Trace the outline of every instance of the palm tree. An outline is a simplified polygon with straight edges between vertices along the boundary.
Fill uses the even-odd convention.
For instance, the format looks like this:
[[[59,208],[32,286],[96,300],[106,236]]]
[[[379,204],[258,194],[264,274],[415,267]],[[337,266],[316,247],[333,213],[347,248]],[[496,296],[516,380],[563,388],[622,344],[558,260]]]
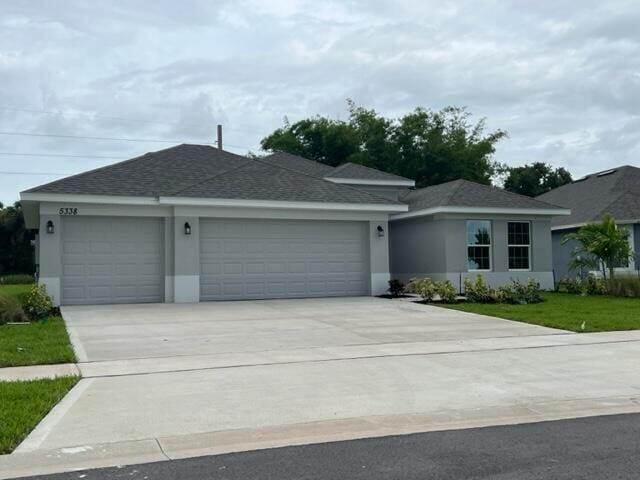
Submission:
[[[619,228],[611,215],[607,214],[600,223],[593,223],[585,225],[576,232],[563,236],[562,245],[573,239],[579,243],[572,253],[572,259],[568,267],[572,269],[587,267],[602,269],[603,276],[606,280],[608,270],[609,278],[613,278],[616,265],[629,261],[634,255],[629,244],[629,231],[625,228]]]

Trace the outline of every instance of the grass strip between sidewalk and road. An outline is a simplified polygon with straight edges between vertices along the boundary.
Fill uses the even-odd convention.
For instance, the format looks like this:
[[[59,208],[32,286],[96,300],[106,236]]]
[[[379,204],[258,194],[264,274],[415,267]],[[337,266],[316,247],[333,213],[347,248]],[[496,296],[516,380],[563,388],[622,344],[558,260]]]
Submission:
[[[53,379],[45,379],[22,381],[0,382],[0,454],[7,454],[17,447],[22,440],[26,437],[47,414],[69,391],[81,379],[76,376],[66,376]]]
[[[543,294],[544,303],[522,305],[462,303],[456,304],[437,304],[442,307],[544,326],[578,332],[598,332],[640,329],[640,299],[608,296],[584,296],[573,294],[548,292]]]

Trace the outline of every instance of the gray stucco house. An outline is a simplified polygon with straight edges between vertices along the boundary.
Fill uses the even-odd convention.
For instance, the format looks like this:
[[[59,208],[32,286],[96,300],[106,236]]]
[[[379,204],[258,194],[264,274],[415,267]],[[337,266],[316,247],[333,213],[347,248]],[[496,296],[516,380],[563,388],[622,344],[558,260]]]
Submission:
[[[637,273],[640,268],[640,168],[632,166],[622,166],[587,175],[573,182],[541,195],[537,199],[565,207],[571,210],[571,214],[567,216],[555,217],[551,221],[553,253],[553,267],[557,280],[570,276],[575,276],[576,272],[569,271],[568,266],[576,242],[569,242],[562,246],[562,238],[567,234],[575,231],[585,224],[601,220],[605,214],[610,214],[616,219],[616,223],[629,231],[629,243],[636,253],[635,262],[632,258],[615,269],[620,273]]]
[[[413,191],[415,181],[350,163],[335,168],[293,155],[277,153],[261,158],[248,158],[208,146],[180,145],[39,186],[20,193],[28,229],[37,229],[36,252],[40,283],[45,283],[56,304],[171,302],[384,294],[390,277],[407,278],[417,275],[448,278],[458,285],[463,277],[483,272],[493,283],[516,277],[536,277],[544,287],[552,287],[550,222],[553,216],[570,213],[554,205],[463,180]]]

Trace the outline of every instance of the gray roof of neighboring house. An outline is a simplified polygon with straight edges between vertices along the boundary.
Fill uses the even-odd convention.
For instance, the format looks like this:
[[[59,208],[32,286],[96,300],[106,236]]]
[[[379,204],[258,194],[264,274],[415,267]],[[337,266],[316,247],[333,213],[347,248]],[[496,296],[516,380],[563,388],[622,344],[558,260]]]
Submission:
[[[567,216],[554,218],[552,222],[552,227],[558,227],[583,224],[601,219],[607,212],[619,220],[640,220],[640,168],[632,166],[622,166],[617,168],[591,174],[569,184],[557,188],[538,197],[537,199],[554,203],[571,209],[571,215]]]
[[[177,146],[69,177],[30,189],[24,193],[50,193],[87,195],[195,197],[263,200],[306,201],[315,202],[401,205],[400,203],[345,185],[340,185],[286,166],[271,159],[254,159],[230,153],[210,146],[181,144]]]
[[[436,207],[452,206],[469,207],[521,208],[542,209],[558,209],[557,205],[552,204],[521,195],[506,191],[496,187],[484,185],[461,179],[437,185],[410,191],[399,199],[404,202],[409,204],[409,211],[421,210]]]
[[[347,162],[337,167],[324,176],[327,178],[336,178],[368,180],[411,181],[410,179],[371,168],[363,165]]]

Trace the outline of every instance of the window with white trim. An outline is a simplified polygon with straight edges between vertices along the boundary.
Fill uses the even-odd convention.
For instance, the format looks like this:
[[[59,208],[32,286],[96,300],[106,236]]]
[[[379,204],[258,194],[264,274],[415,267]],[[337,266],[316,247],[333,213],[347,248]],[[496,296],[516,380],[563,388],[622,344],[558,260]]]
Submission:
[[[468,260],[468,270],[473,271],[487,271],[491,270],[491,222],[487,220],[467,220],[466,225]]]
[[[508,222],[507,228],[508,262],[508,266],[509,270],[530,270],[530,255],[531,245],[530,222]]]

